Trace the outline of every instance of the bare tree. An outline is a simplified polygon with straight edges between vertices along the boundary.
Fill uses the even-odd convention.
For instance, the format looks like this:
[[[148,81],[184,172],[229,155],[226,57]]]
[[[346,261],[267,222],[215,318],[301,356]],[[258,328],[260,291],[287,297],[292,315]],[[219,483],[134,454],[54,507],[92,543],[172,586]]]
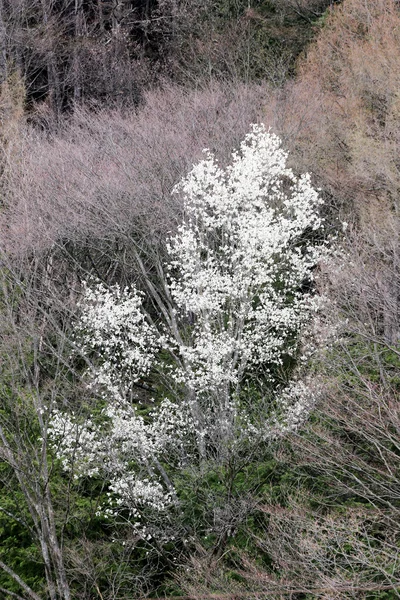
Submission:
[[[319,478],[315,486],[314,499],[319,505],[317,510],[311,510],[308,497],[292,497],[281,507],[266,506],[263,510],[271,515],[265,547],[287,574],[307,587],[325,585],[334,591],[348,588],[350,594],[379,582],[383,589],[391,589],[397,597],[400,578],[398,563],[400,492],[398,476],[400,465],[400,409],[398,399],[398,371],[400,358],[397,329],[399,324],[397,301],[393,301],[392,291],[399,289],[399,273],[397,261],[398,218],[389,214],[386,220],[386,235],[382,236],[380,224],[362,233],[352,230],[347,237],[346,257],[338,264],[329,266],[323,280],[331,300],[328,321],[337,328],[336,339],[331,350],[325,351],[319,362],[321,401],[312,421],[291,441],[295,454],[295,468]],[[284,450],[280,458],[286,460]]]
[[[180,210],[178,200],[171,198],[170,192],[177,182],[202,155],[202,150],[207,147],[216,152],[222,160],[227,160],[231,148],[236,146],[252,122],[256,122],[261,117],[266,89],[261,86],[246,87],[240,84],[233,86],[212,84],[201,90],[186,90],[173,86],[147,93],[144,106],[137,112],[104,111],[94,114],[84,110],[77,113],[61,132],[50,140],[28,129],[21,133],[19,148],[20,160],[13,162],[6,212],[0,218],[4,242],[10,251],[18,253],[22,248],[21,241],[26,240],[26,248],[49,248],[66,240],[85,244],[95,252],[89,238],[103,239],[105,243],[112,243],[117,251],[118,244],[125,246],[131,233],[142,228],[153,231],[152,238],[154,242],[173,228],[175,219]]]
[[[11,468],[11,478],[2,482],[7,487],[17,486],[24,498],[28,531],[40,548],[49,598],[67,600],[71,598],[64,564],[62,534],[57,524],[51,488],[53,465],[47,446],[47,433],[49,410],[57,395],[63,376],[62,354],[63,336],[58,337],[59,359],[51,365],[51,360],[45,360],[48,353],[47,340],[49,320],[55,324],[56,316],[50,309],[44,295],[49,290],[48,281],[51,276],[51,261],[41,265],[37,259],[30,263],[31,275],[18,273],[2,253],[1,260],[1,321],[2,383],[0,433],[0,458]],[[6,563],[1,563],[0,567],[17,582],[30,597],[39,598]],[[38,293],[39,275],[43,276],[41,293]],[[51,380],[46,369],[53,370]],[[23,508],[15,506],[16,514]],[[57,328],[62,330],[62,323]]]

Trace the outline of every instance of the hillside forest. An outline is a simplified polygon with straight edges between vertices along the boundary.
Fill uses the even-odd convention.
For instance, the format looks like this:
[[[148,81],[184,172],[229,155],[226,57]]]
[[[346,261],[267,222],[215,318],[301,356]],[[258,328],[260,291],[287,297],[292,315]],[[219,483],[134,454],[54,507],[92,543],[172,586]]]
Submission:
[[[395,600],[400,594],[400,3],[393,0],[0,0],[0,598],[6,600],[112,600],[157,599],[276,600],[348,599]]]

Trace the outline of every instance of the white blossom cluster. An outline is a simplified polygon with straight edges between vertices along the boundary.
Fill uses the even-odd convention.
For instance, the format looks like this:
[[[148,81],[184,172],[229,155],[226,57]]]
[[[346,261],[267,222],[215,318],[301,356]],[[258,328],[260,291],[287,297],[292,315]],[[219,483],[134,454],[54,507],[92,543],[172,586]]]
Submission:
[[[161,463],[167,454],[171,456],[178,451],[178,458],[183,456],[185,440],[192,427],[188,411],[182,410],[168,400],[164,400],[153,412],[148,422],[138,413],[136,407],[128,404],[122,407],[111,402],[103,412],[99,425],[88,419],[83,423],[77,424],[75,416],[59,411],[54,411],[49,431],[57,457],[62,461],[65,469],[74,473],[75,478],[99,476],[105,478],[109,483],[109,496],[113,498],[115,506],[128,510],[139,519],[141,509],[148,507],[160,511],[168,507],[175,500],[173,487]],[[113,511],[108,510],[106,514],[113,515]]]
[[[92,374],[92,382],[106,389],[108,397],[125,401],[133,385],[150,371],[155,355],[159,347],[157,333],[146,320],[146,316],[142,308],[143,295],[133,287],[122,289],[117,285],[107,288],[102,284],[91,287],[84,282],[84,296],[80,306],[81,311],[79,325],[76,332],[76,337],[80,342],[82,351],[89,356],[95,354],[99,360],[94,368]]]
[[[234,153],[232,165],[225,170],[220,169],[210,154],[175,189],[183,194],[185,205],[185,218],[176,235],[169,240],[170,265],[168,283],[179,316],[189,316],[194,324],[189,342],[179,346],[184,365],[181,375],[197,392],[218,389],[227,384],[239,384],[243,373],[255,366],[264,365],[265,371],[271,366],[281,364],[283,352],[296,352],[295,344],[289,351],[288,340],[293,340],[309,318],[313,303],[310,297],[301,291],[302,282],[312,279],[312,269],[320,258],[323,248],[302,238],[324,227],[318,209],[321,201],[307,174],[298,178],[286,166],[287,154],[282,150],[279,138],[266,132],[262,125],[255,125],[242,144],[240,153]]]
[[[302,287],[312,280],[312,271],[326,251],[326,244],[314,241],[324,225],[319,213],[320,198],[311,185],[309,174],[298,177],[286,166],[287,156],[278,137],[267,132],[262,125],[254,125],[227,169],[221,169],[209,153],[174,190],[183,197],[184,218],[176,234],[167,241],[169,260],[164,283],[167,296],[162,325],[156,327],[143,306],[144,295],[134,288],[86,286],[76,338],[81,340],[82,350],[93,359],[93,381],[104,390],[107,406],[104,414],[106,429],[86,423],[77,429],[73,424],[74,419],[60,413],[54,415],[52,435],[66,465],[75,463],[75,473],[103,474],[108,478],[110,491],[119,507],[129,509],[136,519],[141,506],[163,511],[176,500],[172,473],[196,455],[204,460],[210,440],[214,448],[234,447],[243,437],[267,440],[298,427],[310,410],[315,398],[304,383],[294,381],[285,389],[274,380],[275,368],[282,367],[286,356],[298,356],[302,331],[309,323],[319,304]],[[163,400],[146,419],[139,415],[132,401],[132,387],[156,367],[170,380],[173,397]],[[251,385],[253,375],[280,391],[275,394],[276,415],[263,415],[242,402],[244,387]]]
[[[292,381],[276,396],[276,411],[270,420],[265,430],[265,440],[271,440],[276,439],[290,432],[296,431],[306,419],[315,405],[319,395],[319,388],[316,382],[300,381]]]

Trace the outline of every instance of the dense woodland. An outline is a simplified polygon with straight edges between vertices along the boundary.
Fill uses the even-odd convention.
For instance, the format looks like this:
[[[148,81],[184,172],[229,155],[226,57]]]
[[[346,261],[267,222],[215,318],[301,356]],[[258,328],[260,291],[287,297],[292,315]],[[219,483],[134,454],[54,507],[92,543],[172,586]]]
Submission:
[[[129,600],[140,598],[396,599],[400,591],[400,5],[394,0],[0,0],[0,598],[26,600]]]

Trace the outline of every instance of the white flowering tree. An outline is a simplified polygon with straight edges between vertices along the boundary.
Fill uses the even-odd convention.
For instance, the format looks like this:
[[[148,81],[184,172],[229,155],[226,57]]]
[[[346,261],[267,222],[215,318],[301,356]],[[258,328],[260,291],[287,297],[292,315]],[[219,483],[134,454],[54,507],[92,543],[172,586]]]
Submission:
[[[52,437],[66,468],[73,469],[76,476],[105,476],[109,482],[110,504],[105,512],[126,511],[138,529],[145,525],[145,513],[165,511],[180,505],[174,477],[190,465],[213,461],[229,461],[241,448],[267,442],[285,431],[297,427],[308,414],[313,396],[303,381],[290,380],[290,368],[302,352],[302,337],[318,304],[309,290],[312,273],[326,247],[321,241],[322,220],[319,214],[320,199],[307,174],[298,178],[286,165],[287,156],[278,137],[267,132],[262,125],[255,125],[226,169],[221,169],[209,153],[174,190],[183,197],[183,219],[175,234],[167,240],[168,264],[154,264],[161,285],[156,286],[138,256],[138,261],[145,276],[146,289],[107,287],[101,284],[85,286],[75,340],[94,367],[87,372],[88,381],[104,403],[102,417],[81,422],[65,412],[53,413]],[[150,410],[140,405],[137,389],[157,381]]]

